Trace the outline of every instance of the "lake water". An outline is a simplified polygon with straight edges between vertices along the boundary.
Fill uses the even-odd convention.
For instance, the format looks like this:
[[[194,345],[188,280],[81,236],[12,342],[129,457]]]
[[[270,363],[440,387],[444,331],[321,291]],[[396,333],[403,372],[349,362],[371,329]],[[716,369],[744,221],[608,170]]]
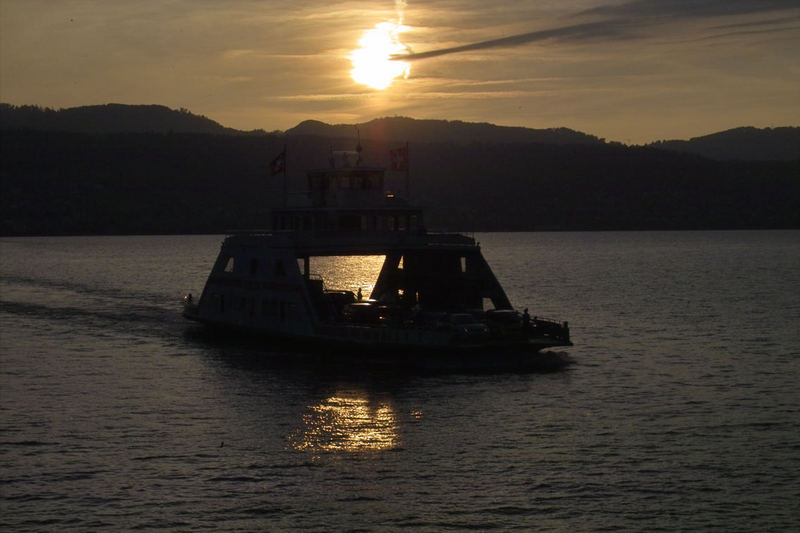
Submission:
[[[570,321],[574,347],[564,350],[576,362],[560,372],[417,375],[315,366],[312,360],[290,365],[266,346],[208,340],[179,316],[181,295],[200,292],[223,237],[217,236],[2,238],[0,242],[0,526],[8,531],[194,530],[506,531],[691,530],[752,531],[800,531],[800,231],[754,232],[521,233],[477,235],[485,255],[514,304],[536,315]],[[351,261],[346,271],[361,276],[374,261]]]

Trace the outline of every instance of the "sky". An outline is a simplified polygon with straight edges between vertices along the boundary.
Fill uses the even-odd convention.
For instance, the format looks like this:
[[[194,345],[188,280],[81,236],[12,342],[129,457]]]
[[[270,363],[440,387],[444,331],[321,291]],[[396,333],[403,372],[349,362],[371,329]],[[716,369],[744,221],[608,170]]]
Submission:
[[[567,127],[626,144],[640,144],[663,139],[684,139],[740,126],[772,127],[800,125],[800,3],[796,0],[375,0],[135,0],[0,0],[0,101],[16,105],[38,105],[54,109],[106,103],[157,104],[186,109],[238,129],[286,130],[307,119],[350,124],[387,116],[457,120],[536,128]],[[377,89],[353,79],[353,57],[364,59],[360,72],[398,71],[386,88]],[[389,61],[380,38],[389,43],[398,59]]]

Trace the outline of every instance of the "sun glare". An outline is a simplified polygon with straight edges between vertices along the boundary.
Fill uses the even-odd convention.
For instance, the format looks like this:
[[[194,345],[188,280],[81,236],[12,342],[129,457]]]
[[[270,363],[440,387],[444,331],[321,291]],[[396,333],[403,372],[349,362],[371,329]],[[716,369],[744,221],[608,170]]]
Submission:
[[[399,77],[407,78],[410,70],[410,65],[406,62],[398,60],[390,60],[390,56],[407,52],[407,47],[400,42],[399,34],[410,29],[406,26],[391,22],[383,22],[378,24],[372,29],[366,30],[359,41],[360,48],[351,52],[349,58],[353,67],[350,73],[354,81],[377,90],[387,89],[395,79]]]

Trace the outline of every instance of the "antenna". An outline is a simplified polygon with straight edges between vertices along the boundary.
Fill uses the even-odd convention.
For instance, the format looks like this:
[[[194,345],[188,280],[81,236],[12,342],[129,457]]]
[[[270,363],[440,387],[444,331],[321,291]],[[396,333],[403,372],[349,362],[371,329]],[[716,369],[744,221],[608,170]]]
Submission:
[[[358,126],[355,126],[357,134],[357,144],[356,148],[357,156],[356,166],[360,166],[361,162],[361,153],[363,149],[361,145],[360,138],[360,131]]]

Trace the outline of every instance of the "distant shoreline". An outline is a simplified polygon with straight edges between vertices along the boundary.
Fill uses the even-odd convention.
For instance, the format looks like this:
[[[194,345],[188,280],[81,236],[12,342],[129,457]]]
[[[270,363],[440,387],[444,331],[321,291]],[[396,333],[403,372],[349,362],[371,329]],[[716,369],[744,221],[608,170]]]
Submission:
[[[427,228],[479,228],[471,231],[604,231],[800,229],[800,160],[722,161],[682,152],[595,142],[572,144],[504,142],[445,142],[410,143],[411,201],[425,208]],[[309,136],[130,133],[96,134],[25,130],[0,132],[0,235],[100,235],[215,234],[230,228],[258,228],[268,222],[270,206],[282,204],[283,181],[269,174],[269,161],[287,147],[287,178],[295,189],[302,189],[307,168],[326,168],[331,146],[348,148],[351,140]],[[389,152],[397,143],[362,139],[364,165],[389,167]],[[405,175],[387,173],[387,190],[404,191]],[[403,123],[421,127],[425,121]],[[437,121],[435,127],[451,126]]]

